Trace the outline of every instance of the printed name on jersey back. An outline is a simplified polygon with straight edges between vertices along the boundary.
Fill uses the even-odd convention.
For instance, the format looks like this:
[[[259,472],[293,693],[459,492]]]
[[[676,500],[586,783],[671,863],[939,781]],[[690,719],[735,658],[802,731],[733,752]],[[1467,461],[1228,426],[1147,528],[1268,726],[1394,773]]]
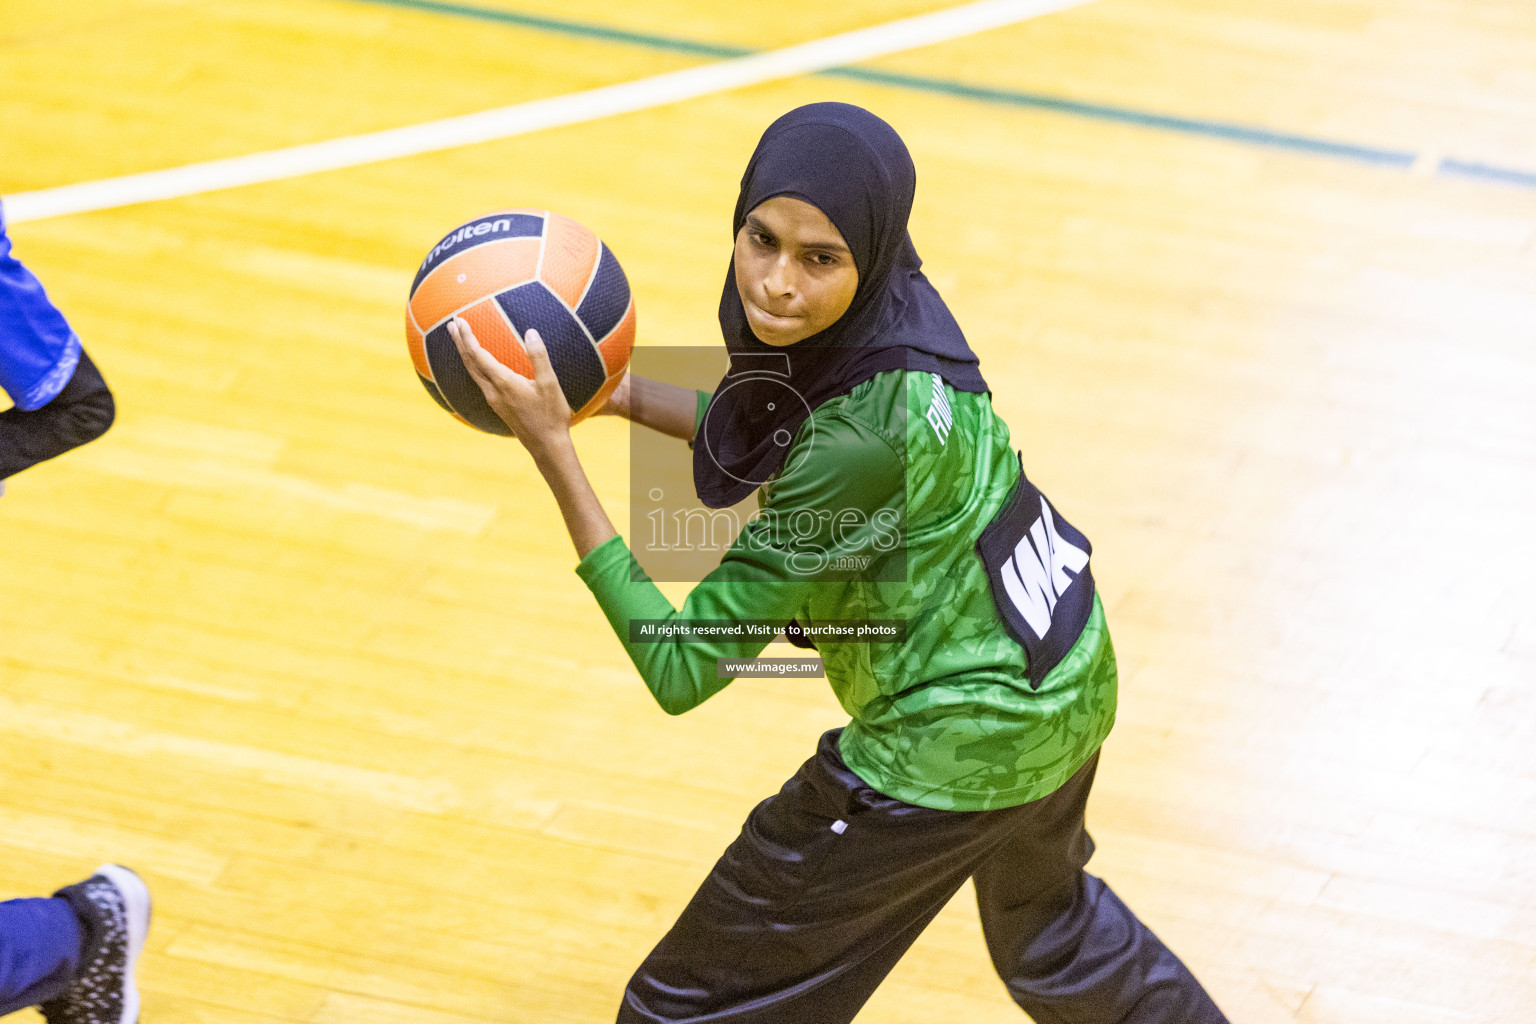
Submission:
[[[953,425],[953,413],[941,377],[937,375],[930,375],[932,383],[932,397],[925,418],[935,432],[941,446],[946,442]]]
[[[1038,638],[1043,638],[1049,630],[1057,602],[1075,580],[1068,572],[1079,574],[1090,560],[1088,553],[1064,539],[1058,532],[1049,506],[1042,496],[1040,500],[1041,515],[1032,523],[1027,534],[1019,540],[1003,567],[1003,583],[1010,599]]]

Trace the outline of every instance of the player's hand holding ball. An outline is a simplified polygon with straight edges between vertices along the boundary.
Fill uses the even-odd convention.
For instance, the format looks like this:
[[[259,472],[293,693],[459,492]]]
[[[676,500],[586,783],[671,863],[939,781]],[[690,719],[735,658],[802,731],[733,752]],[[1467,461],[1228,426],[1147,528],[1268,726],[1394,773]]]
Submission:
[[[625,372],[602,406],[591,415],[598,416],[612,415],[630,418],[631,413],[632,375],[630,370],[626,368]]]
[[[461,422],[491,434],[507,435],[511,421],[487,403],[486,383],[502,376],[473,378],[466,366],[463,348],[449,332],[450,323],[471,334],[481,354],[530,380],[535,376],[524,338],[535,330],[565,399],[570,423],[607,409],[610,396],[623,384],[635,336],[635,304],[619,260],[595,234],[573,219],[547,210],[511,209],[484,214],[456,227],[431,249],[414,276],[405,311],[406,342],[418,377],[431,398]]]
[[[568,441],[572,413],[538,330],[530,328],[524,334],[523,345],[533,369],[532,380],[504,365],[484,349],[465,320],[456,317],[448,322],[447,329],[466,367],[491,408],[537,460],[557,444]]]

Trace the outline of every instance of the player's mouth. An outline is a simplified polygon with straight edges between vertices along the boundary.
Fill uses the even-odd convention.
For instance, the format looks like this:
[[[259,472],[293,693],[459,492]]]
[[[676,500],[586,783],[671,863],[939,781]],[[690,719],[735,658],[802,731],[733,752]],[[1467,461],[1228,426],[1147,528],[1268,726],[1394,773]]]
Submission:
[[[771,330],[784,330],[797,326],[801,318],[793,315],[782,315],[774,313],[752,302],[748,301],[745,305],[749,316],[760,325]]]

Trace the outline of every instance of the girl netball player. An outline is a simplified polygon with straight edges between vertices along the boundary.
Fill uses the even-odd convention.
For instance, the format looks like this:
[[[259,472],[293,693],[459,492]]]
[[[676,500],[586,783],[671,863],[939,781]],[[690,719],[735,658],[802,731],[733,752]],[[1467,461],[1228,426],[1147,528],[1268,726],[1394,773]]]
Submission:
[[[105,865],[88,879],[60,890],[52,897],[0,901],[0,1017],[37,1004],[50,1024],[133,1024],[139,1017],[134,968],[144,944],[150,916],[150,896],[141,878],[120,865]],[[0,384],[15,404],[0,414],[0,494],[4,493],[6,477],[102,435],[114,419],[114,404],[110,392],[61,313],[51,304],[37,278],[13,257],[0,206]]]
[[[758,489],[760,511],[678,612],[642,572],[597,501],[569,443],[569,410],[535,331],[526,340],[537,377],[531,383],[490,358],[461,320],[449,329],[488,401],[528,449],[555,495],[581,559],[578,568],[659,704],[681,714],[721,690],[716,659],[754,657],[766,642],[752,636],[631,643],[630,619],[775,620],[813,637],[850,724],[823,736],[815,754],[780,791],[757,806],[678,920],[627,985],[619,1022],[846,1023],[967,877],[974,877],[987,946],[1011,996],[1038,1022],[1222,1022],[1225,1018],[1186,968],[1103,882],[1083,870],[1093,848],[1083,818],[1100,746],[1114,719],[1115,661],[1088,565],[1089,544],[1026,480],[959,325],[924,276],[906,229],[916,176],[905,146],[890,126],[861,108],[824,102],[791,111],[768,128],[748,164],[734,215],[735,248],[719,311],[733,370],[710,397],[635,377],[615,395],[613,411],[692,442],[696,489],[706,505],[725,508]],[[819,627],[842,620],[905,622],[902,637],[853,643]]]

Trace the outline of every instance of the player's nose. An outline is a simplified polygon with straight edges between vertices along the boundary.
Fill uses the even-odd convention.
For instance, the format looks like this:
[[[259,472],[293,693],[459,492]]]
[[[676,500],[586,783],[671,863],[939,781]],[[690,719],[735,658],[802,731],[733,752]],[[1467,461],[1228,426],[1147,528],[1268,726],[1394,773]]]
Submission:
[[[771,262],[764,277],[764,288],[769,295],[780,296],[788,296],[793,294],[794,290],[792,275],[787,257],[781,257]]]

